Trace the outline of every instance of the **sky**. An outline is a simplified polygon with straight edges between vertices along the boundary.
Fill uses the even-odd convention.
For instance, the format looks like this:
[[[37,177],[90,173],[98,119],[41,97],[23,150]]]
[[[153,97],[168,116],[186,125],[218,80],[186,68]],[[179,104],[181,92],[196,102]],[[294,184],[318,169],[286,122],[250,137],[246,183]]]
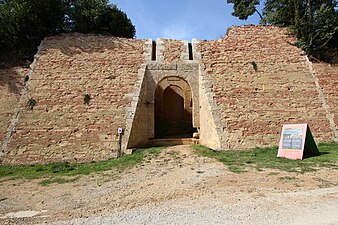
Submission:
[[[240,19],[231,15],[233,8],[233,4],[227,4],[225,0],[111,0],[110,2],[117,5],[117,7],[127,14],[128,18],[130,18],[136,29],[136,38],[141,39],[146,39],[150,38],[154,39],[159,38],[165,38],[183,40],[190,40],[194,38],[201,40],[214,40],[224,36],[228,28],[234,25],[253,24],[259,24],[259,17],[256,13],[245,21],[238,20]]]

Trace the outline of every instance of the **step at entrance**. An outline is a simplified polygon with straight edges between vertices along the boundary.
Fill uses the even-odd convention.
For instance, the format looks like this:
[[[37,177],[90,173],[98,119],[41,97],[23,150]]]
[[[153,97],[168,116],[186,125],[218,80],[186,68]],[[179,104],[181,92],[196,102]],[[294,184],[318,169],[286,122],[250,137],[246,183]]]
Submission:
[[[166,146],[183,145],[188,145],[199,144],[199,139],[191,138],[165,138],[163,139],[157,139],[149,140],[147,145],[150,146]]]

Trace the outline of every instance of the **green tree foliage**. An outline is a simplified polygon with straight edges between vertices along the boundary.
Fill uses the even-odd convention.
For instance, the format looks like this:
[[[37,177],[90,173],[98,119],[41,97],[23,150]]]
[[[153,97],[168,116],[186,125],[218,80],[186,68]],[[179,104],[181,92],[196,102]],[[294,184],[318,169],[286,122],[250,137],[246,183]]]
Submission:
[[[328,0],[320,1],[306,0],[308,1],[292,0],[267,0],[263,11],[264,19],[267,23],[280,26],[286,26],[295,31],[299,40],[299,46],[303,48],[308,54],[324,60],[330,60],[338,49],[338,20],[337,1]]]
[[[256,12],[258,13],[262,20],[262,16],[260,13],[256,8],[256,4],[257,6],[259,4],[259,0],[227,0],[227,3],[232,3],[234,6],[234,10],[232,14],[232,15],[237,17],[242,20],[244,20],[248,19],[248,17],[252,15]]]
[[[304,49],[306,53],[317,58],[328,61],[334,58],[338,51],[338,4],[337,0],[324,0],[320,1],[314,0],[266,0],[264,3],[263,14],[261,22],[278,26],[287,27],[294,31],[297,36],[299,46]],[[246,19],[256,11],[251,8],[255,8],[257,4],[247,4],[252,1],[240,0],[238,1],[231,1],[231,2],[237,2],[237,9],[236,7],[236,3],[234,5],[234,13],[232,14],[242,19]],[[245,17],[241,16],[241,12],[246,12]],[[240,4],[239,2],[245,2]]]
[[[129,38],[135,38],[135,28],[130,20],[125,13],[121,11],[114,5],[109,5],[107,0],[71,0],[68,2],[69,6],[69,13],[68,15],[70,19],[68,22],[68,29],[78,32],[85,33],[93,32],[97,33],[110,34],[114,36]]]
[[[262,22],[263,23],[268,23],[273,25],[285,27],[288,26],[295,24],[295,9],[294,4],[292,4],[293,0],[278,0],[280,1],[272,0],[266,0],[265,5],[263,12],[263,16],[264,18]]]
[[[109,4],[109,0],[0,0],[0,54],[7,55],[12,54],[21,58],[31,58],[34,54],[38,45],[44,37],[65,32],[72,32],[108,34],[119,37],[135,38],[135,27],[125,13],[120,10],[114,5]]]
[[[64,19],[64,5],[58,0],[14,0],[12,1],[9,0],[5,1],[1,1],[0,10],[0,49],[5,52],[11,51],[15,54],[22,57],[34,54],[36,47],[45,36],[56,34],[62,27]]]

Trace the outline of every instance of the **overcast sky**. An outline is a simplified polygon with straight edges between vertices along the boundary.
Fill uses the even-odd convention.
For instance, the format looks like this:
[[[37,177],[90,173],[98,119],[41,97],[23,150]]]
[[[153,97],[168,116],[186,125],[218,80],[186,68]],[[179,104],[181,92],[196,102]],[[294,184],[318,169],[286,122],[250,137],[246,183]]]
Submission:
[[[136,28],[136,35],[138,39],[157,38],[183,39],[188,40],[195,38],[202,40],[206,39],[209,40],[217,39],[223,36],[228,28],[233,25],[252,24],[259,24],[259,16],[255,14],[246,21],[242,21],[231,15],[232,9],[232,5],[226,3],[226,0],[112,0],[109,2],[116,4],[118,8],[125,12],[135,26]]]

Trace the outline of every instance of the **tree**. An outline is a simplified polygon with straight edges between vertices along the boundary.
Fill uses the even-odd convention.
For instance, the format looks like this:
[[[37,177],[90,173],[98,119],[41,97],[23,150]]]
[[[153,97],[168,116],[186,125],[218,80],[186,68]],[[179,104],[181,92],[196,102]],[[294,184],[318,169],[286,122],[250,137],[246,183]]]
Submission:
[[[136,34],[136,31],[134,26],[131,22],[130,20],[125,13],[121,11],[114,5],[109,5],[106,9],[100,20],[100,28],[101,32],[107,32],[115,36],[127,38],[134,38]]]
[[[273,25],[289,27],[295,32],[299,41],[298,42],[299,46],[308,54],[326,61],[332,59],[332,53],[335,54],[338,50],[338,41],[337,37],[338,33],[338,21],[337,0],[326,0],[320,1],[308,0],[304,1],[298,0],[266,0],[264,9],[263,10],[264,21]]]
[[[35,50],[31,49],[36,47],[45,36],[56,34],[58,32],[58,28],[62,27],[64,19],[64,5],[61,4],[61,0],[50,0],[46,1],[42,0],[9,0],[0,2],[0,21],[1,25],[0,30],[0,46],[2,50],[10,51],[11,49],[16,54],[22,57],[34,54]]]
[[[104,33],[111,34],[115,36],[129,38],[134,38],[136,33],[134,25],[132,23],[125,13],[120,10],[114,5],[109,5],[107,0],[69,0],[69,16],[70,20],[68,24],[68,29],[74,31],[84,33],[94,32],[97,33]]]
[[[237,17],[242,20],[244,20],[248,19],[248,17],[252,15],[253,15],[256,11],[262,20],[262,16],[260,12],[256,9],[256,5],[260,4],[259,3],[259,0],[227,0],[227,3],[231,3],[234,4],[234,11],[232,14],[232,15]]]
[[[38,45],[44,37],[64,32],[74,32],[89,33],[91,32],[104,34],[108,34],[120,37],[135,38],[135,27],[125,14],[114,5],[110,5],[108,0],[0,0],[0,57],[2,53],[7,56],[10,54],[23,58],[27,58],[31,59],[35,52]]]
[[[293,0],[278,0],[280,1],[272,0],[266,0],[265,5],[263,12],[263,23],[267,23],[278,26],[286,27],[295,24],[295,9],[294,4],[292,4]]]
[[[287,27],[294,31],[297,36],[299,46],[310,55],[325,60],[330,60],[330,58],[338,52],[338,5],[337,0],[324,0],[320,1],[312,0],[266,0],[264,4],[263,15],[261,18],[261,23],[265,24],[266,23],[278,26]],[[229,2],[234,3],[234,13],[232,14],[242,19],[246,19],[257,11],[256,6],[258,3],[255,1],[249,0],[236,0],[234,1],[226,1]]]

